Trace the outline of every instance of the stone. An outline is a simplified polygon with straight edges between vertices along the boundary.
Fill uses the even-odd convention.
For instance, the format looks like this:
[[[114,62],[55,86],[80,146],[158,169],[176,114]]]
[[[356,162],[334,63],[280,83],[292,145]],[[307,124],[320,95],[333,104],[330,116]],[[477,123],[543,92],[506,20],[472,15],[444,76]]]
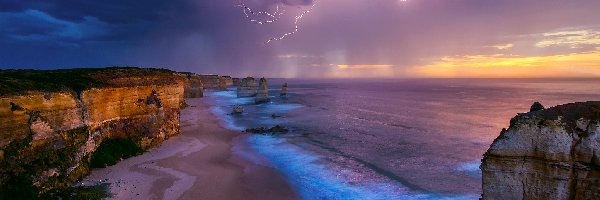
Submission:
[[[268,90],[268,86],[267,81],[265,78],[261,78],[259,82],[258,90],[255,99],[255,103],[259,104],[260,103],[265,103],[270,101]]]
[[[261,127],[257,128],[246,129],[244,132],[248,133],[261,134],[275,134],[280,133],[278,134],[290,132],[288,131],[290,130],[285,127],[278,125],[275,126],[270,128]]]
[[[534,102],[530,108],[530,112],[533,112],[545,109],[545,107],[539,102]]]
[[[243,110],[243,106],[241,105],[235,105],[233,108],[232,114],[242,114],[244,109]]]
[[[288,86],[287,83],[284,83],[282,86],[281,93],[280,91],[280,96],[286,96],[287,94],[287,90]]]
[[[238,98],[243,97],[253,97],[257,95],[257,89],[258,89],[254,78],[252,77],[249,77],[241,79],[241,82],[237,89],[237,96]]]
[[[531,112],[517,115],[511,121],[510,127],[501,132],[484,155],[481,166],[482,174],[483,199],[600,199],[600,160],[597,155],[600,155],[600,102],[582,102],[562,105],[542,110],[535,109]]]

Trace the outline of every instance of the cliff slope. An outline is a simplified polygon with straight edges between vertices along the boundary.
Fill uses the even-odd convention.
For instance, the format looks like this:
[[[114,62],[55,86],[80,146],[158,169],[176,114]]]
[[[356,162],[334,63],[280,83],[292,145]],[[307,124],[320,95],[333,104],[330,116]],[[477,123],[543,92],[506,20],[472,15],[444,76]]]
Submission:
[[[96,151],[105,141],[115,138],[124,138],[132,142],[141,149],[146,149],[158,144],[167,138],[179,132],[179,119],[180,107],[184,102],[184,80],[170,70],[130,68],[107,68],[103,69],[82,69],[43,71],[29,70],[0,70],[0,199],[7,197],[18,198],[10,195],[21,195],[26,199],[28,194],[16,193],[18,191],[44,192],[55,188],[67,187],[73,181],[87,174]]]
[[[509,129],[504,129],[485,154],[482,162],[481,169],[483,173],[483,199],[600,199],[600,102],[582,102],[562,105],[546,109],[540,108],[532,109],[532,112],[517,115],[511,120]]]

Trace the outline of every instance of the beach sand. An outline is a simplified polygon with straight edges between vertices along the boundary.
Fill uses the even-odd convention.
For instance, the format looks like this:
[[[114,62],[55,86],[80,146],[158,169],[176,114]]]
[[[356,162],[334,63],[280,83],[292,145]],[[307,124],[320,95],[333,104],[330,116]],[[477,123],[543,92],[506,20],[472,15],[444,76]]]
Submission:
[[[186,99],[190,107],[181,110],[181,134],[171,138],[159,146],[139,156],[124,160],[113,166],[95,170],[83,181],[78,184],[87,185],[102,183],[110,183],[110,190],[113,194],[112,199],[255,199],[297,199],[297,196],[282,176],[269,166],[267,161],[254,153],[243,141],[245,136],[237,132],[226,129],[221,126],[217,117],[210,112],[210,107],[205,99]]]

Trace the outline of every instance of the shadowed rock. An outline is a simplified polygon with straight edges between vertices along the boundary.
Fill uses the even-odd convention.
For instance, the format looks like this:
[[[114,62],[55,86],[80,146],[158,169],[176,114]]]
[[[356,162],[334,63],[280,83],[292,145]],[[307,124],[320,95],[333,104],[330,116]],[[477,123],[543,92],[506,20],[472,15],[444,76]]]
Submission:
[[[235,105],[233,108],[232,114],[242,114],[244,109],[243,110],[243,106],[241,105]]]
[[[267,134],[282,133],[286,133],[290,131],[286,128],[282,126],[278,125],[275,126],[270,128],[266,128],[264,127],[247,129],[243,132],[249,133],[260,134]]]
[[[533,112],[545,109],[545,107],[539,102],[534,102],[530,108],[530,112]]]
[[[280,96],[286,96],[287,94],[287,90],[288,86],[287,83],[284,83],[282,86],[281,93],[280,91]]]

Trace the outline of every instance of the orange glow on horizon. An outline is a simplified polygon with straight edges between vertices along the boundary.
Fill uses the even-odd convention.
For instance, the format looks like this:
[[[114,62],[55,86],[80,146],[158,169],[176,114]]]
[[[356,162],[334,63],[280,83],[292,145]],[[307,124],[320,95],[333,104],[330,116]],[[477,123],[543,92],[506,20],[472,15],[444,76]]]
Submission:
[[[414,74],[423,77],[428,77],[451,78],[455,77],[494,78],[523,78],[546,77],[600,77],[600,49],[596,49],[596,51],[561,55],[542,56],[524,57],[500,54],[492,55],[476,55],[449,57],[444,57],[440,59],[432,64],[416,67],[409,71]]]

